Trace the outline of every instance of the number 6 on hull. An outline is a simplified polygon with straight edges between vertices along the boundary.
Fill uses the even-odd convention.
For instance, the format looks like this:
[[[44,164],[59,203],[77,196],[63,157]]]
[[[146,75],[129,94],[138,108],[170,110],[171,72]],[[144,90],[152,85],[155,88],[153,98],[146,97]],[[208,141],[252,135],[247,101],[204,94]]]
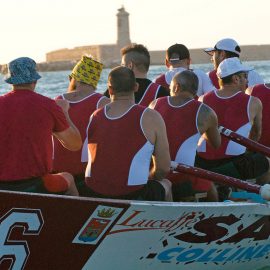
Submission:
[[[11,261],[10,268],[8,269],[16,270],[20,270],[24,269],[27,260],[30,254],[30,250],[26,241],[21,241],[9,240],[10,235],[13,229],[17,227],[23,227],[23,235],[38,235],[42,229],[43,223],[43,218],[40,209],[25,209],[13,208],[0,218],[0,269],[3,262],[7,260]]]

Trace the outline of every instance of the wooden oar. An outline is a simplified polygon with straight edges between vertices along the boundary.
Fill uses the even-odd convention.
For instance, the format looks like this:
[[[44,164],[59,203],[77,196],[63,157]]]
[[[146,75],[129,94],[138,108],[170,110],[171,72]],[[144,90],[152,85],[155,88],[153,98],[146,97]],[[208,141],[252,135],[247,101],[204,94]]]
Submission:
[[[234,132],[233,131],[222,126],[219,126],[219,130],[221,134],[222,135],[237,143],[242,145],[253,151],[259,152],[269,157],[270,157],[270,148],[263,145],[259,143],[254,141]]]
[[[239,179],[223,175],[209,171],[200,168],[194,167],[188,165],[182,164],[172,161],[171,164],[172,169],[175,171],[192,175],[202,178],[211,180],[211,181],[238,188],[261,195],[263,199],[268,200],[270,200],[270,184],[266,184],[262,186],[244,181]]]

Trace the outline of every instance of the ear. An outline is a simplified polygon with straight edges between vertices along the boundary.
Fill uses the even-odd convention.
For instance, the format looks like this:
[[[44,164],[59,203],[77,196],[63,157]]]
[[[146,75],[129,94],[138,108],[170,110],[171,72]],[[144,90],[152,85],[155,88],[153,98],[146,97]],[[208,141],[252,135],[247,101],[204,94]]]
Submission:
[[[134,88],[134,93],[138,91],[139,87],[139,83],[136,82]]]
[[[226,60],[226,52],[225,51],[221,51],[220,50],[219,55],[221,59],[222,62],[225,58]]]
[[[165,62],[166,67],[169,68],[170,68],[171,65],[169,60],[166,59]]]
[[[238,84],[239,80],[239,77],[237,75],[233,75],[232,77],[233,83]]]
[[[110,96],[114,94],[113,91],[113,90],[112,86],[107,85],[108,91]]]

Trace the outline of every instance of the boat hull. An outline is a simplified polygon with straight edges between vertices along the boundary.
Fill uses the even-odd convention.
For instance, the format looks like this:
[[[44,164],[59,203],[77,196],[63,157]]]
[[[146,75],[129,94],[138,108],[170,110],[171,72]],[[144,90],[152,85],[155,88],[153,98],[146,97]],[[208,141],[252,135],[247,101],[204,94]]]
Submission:
[[[100,269],[104,270],[121,269],[136,270],[140,269],[193,270],[259,269],[270,265],[270,210],[268,204],[246,203],[164,203],[75,198],[64,196],[44,195],[8,192],[0,192],[0,269],[82,269],[87,270]]]

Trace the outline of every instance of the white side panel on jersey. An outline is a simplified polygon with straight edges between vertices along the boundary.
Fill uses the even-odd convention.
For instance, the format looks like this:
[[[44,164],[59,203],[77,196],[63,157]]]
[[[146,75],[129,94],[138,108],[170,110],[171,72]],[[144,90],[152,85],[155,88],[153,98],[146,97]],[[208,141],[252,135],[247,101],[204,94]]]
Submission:
[[[153,151],[154,151],[154,145],[147,141],[141,149],[137,152],[132,161],[131,164],[129,172],[128,181],[128,186],[139,185],[146,184],[148,180],[150,163]]]
[[[175,161],[179,163],[188,164],[186,165],[194,166],[195,157],[197,145],[199,139],[201,135],[198,133],[190,137],[185,141],[182,144],[178,150],[176,156]]]
[[[242,154],[246,151],[246,147],[243,146],[235,142],[231,141],[229,141],[226,151],[225,155],[238,155]],[[252,124],[248,123],[247,124],[241,127],[237,130],[235,131],[236,133],[241,135],[245,137],[248,137],[249,133],[251,129],[251,125]]]

